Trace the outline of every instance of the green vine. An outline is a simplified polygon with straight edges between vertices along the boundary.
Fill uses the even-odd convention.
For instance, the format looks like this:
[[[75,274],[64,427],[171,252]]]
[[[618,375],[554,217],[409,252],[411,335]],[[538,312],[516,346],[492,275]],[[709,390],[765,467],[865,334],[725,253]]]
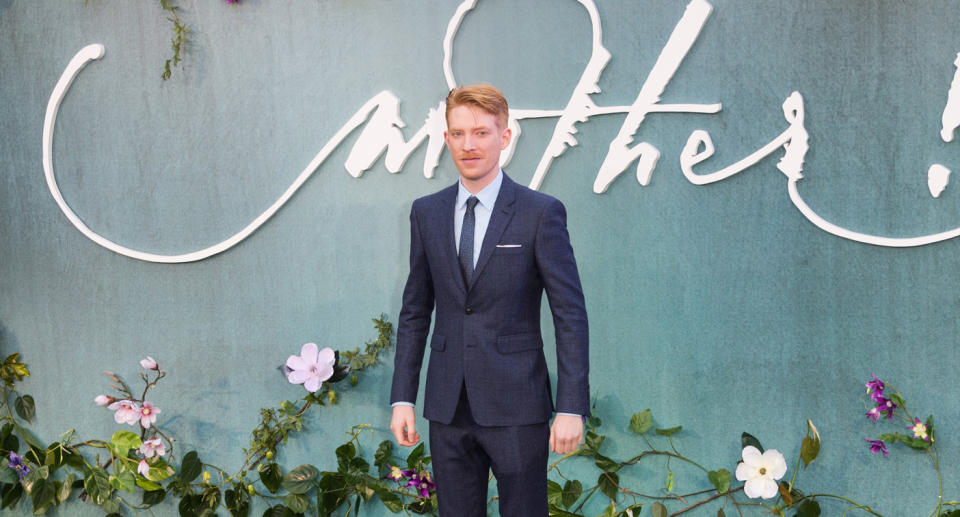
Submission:
[[[165,61],[164,70],[161,76],[164,81],[168,80],[171,76],[171,66],[176,67],[179,65],[189,37],[189,29],[182,22],[179,16],[178,7],[173,4],[173,0],[160,0],[162,9],[169,13],[167,20],[173,24],[173,37],[171,41],[171,45],[173,52],[173,56]]]

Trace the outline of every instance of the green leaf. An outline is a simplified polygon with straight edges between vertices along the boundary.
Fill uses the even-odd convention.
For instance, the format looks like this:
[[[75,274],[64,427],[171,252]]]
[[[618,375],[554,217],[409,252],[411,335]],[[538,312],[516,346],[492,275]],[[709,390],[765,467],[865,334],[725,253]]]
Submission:
[[[615,500],[619,492],[619,476],[615,473],[609,473],[605,472],[600,475],[598,479],[598,484],[601,491],[603,493],[609,498]]]
[[[653,428],[653,423],[652,414],[650,409],[647,409],[641,412],[633,414],[630,421],[629,427],[635,434],[644,434]]]
[[[889,399],[893,402],[900,408],[904,408],[906,404],[904,400],[899,394],[895,393],[894,393],[890,395]]]
[[[44,450],[44,445],[39,442],[32,434],[32,433],[18,424],[14,423],[14,428],[17,434],[30,446],[38,450]]]
[[[338,461],[345,462],[355,457],[356,453],[356,449],[352,442],[349,442],[342,445],[336,449],[336,454]]]
[[[726,517],[726,515],[722,508],[719,508],[717,512],[717,517]]]
[[[279,489],[281,485],[281,471],[280,466],[276,463],[270,463],[265,465],[263,464],[258,468],[259,476],[261,481],[270,492],[275,494]]]
[[[819,517],[821,513],[820,505],[814,500],[808,499],[802,502],[798,507],[795,516],[798,517]]]
[[[380,469],[382,469],[389,464],[392,454],[393,447],[391,440],[384,440],[379,445],[375,453],[374,458],[375,459],[374,464]]]
[[[640,517],[643,505],[641,503],[637,503],[624,509],[619,513],[618,512],[618,517]]]
[[[199,459],[196,451],[190,451],[183,458],[179,475],[180,479],[186,482],[191,482],[199,476],[202,469],[202,465]]]
[[[92,502],[101,506],[109,499],[112,489],[107,472],[101,466],[94,466],[86,470],[84,482],[84,488],[90,497]]]
[[[114,513],[119,514],[120,508],[120,503],[114,499],[110,498],[104,501],[100,505],[103,510],[108,513]]]
[[[22,485],[18,483],[9,485],[4,489],[1,502],[0,500],[0,509],[5,509],[9,507],[13,507],[21,498],[24,494],[24,490]]]
[[[301,494],[289,493],[284,499],[284,505],[295,513],[302,513],[306,511],[308,507],[308,501],[307,497]]]
[[[19,482],[18,476],[12,468],[8,468],[8,459],[4,457],[0,463],[0,483],[7,484],[11,484]]]
[[[616,517],[616,507],[615,503],[612,503],[608,506],[607,506],[603,513],[602,513],[600,517]]]
[[[580,448],[579,455],[584,456],[590,456],[596,454],[599,450],[602,444],[605,439],[605,435],[599,435],[591,431],[588,431],[585,436],[584,441],[584,446]]]
[[[655,429],[655,434],[663,436],[671,436],[682,429],[682,426],[673,427],[664,429]]]
[[[136,434],[130,431],[124,430],[119,430],[114,433],[110,440],[110,446],[116,456],[126,457],[131,449],[138,449],[142,444],[140,437]]]
[[[718,493],[726,493],[729,489],[732,478],[731,473],[725,469],[720,469],[718,470],[709,472],[708,477],[711,484],[717,489]]]
[[[35,482],[31,493],[31,497],[35,514],[43,513],[51,504],[55,502],[56,492],[53,483],[43,479],[40,479]]]
[[[147,477],[150,481],[159,482],[168,478],[172,475],[168,469],[167,471],[166,465],[161,463],[149,466]]]
[[[24,395],[16,397],[14,405],[17,415],[29,422],[35,415],[35,402],[31,395]]]
[[[568,480],[563,487],[562,500],[563,506],[568,509],[580,498],[583,488],[581,482],[578,480]]]
[[[292,470],[283,476],[282,481],[282,487],[294,494],[304,494],[315,486],[315,481],[319,473],[317,468],[308,464],[303,464]]]
[[[583,514],[572,513],[563,509],[559,506],[549,505],[549,517],[583,517]]]
[[[741,437],[741,448],[745,448],[748,446],[752,446],[758,449],[763,454],[764,450],[758,439],[748,433],[744,432]]]
[[[615,461],[605,456],[600,454],[595,454],[595,460],[596,466],[605,472],[617,472],[621,467],[621,465]]]
[[[147,492],[154,491],[158,491],[163,487],[158,483],[154,482],[141,476],[136,476],[136,485],[141,487]]]
[[[164,500],[166,495],[166,491],[161,489],[159,490],[146,490],[143,492],[142,503],[143,505],[150,506],[158,504]]]
[[[423,457],[424,453],[424,443],[422,442],[407,456],[407,463],[408,467],[413,468],[417,466]]]
[[[800,456],[803,461],[805,469],[818,455],[820,450],[820,440],[816,438],[811,438],[810,436],[806,436],[802,441]]]
[[[374,490],[380,499],[382,504],[389,510],[394,513],[400,512],[403,508],[403,503],[397,495],[391,492],[389,488],[383,485],[378,485]]]
[[[134,474],[128,470],[122,472],[115,477],[117,484],[114,484],[115,488],[124,490],[132,494],[136,486],[136,479]]]
[[[651,510],[653,517],[667,517],[668,514],[667,509],[662,503],[658,502],[654,502],[651,506]]]
[[[263,514],[263,517],[292,517],[294,516],[293,512],[289,510],[286,506],[279,504],[267,509]]]
[[[878,436],[878,439],[888,443],[895,443],[899,441],[900,433],[885,433]]]
[[[547,498],[548,504],[554,505],[560,507],[563,503],[563,490],[559,483],[551,480],[547,480]]]

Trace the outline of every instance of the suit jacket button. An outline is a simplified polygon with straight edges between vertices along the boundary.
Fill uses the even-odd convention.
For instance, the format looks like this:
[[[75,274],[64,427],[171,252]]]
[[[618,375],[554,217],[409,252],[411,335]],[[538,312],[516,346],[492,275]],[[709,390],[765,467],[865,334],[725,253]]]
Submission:
[[[472,313],[472,309],[468,307],[465,310],[465,314],[467,315],[471,315]]]

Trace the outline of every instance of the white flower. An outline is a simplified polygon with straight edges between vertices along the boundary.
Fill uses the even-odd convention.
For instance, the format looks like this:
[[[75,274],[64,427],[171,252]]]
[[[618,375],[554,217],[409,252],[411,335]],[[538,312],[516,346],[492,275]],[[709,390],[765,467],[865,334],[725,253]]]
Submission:
[[[104,406],[112,403],[116,400],[112,397],[100,394],[94,400],[96,404],[100,406]]]
[[[334,351],[328,347],[318,351],[317,345],[313,343],[307,343],[302,346],[300,355],[290,355],[285,364],[290,370],[287,374],[288,382],[295,384],[303,384],[306,390],[313,393],[319,389],[322,383],[334,374],[334,364],[336,359]]]
[[[744,492],[750,498],[762,498],[767,499],[775,497],[778,492],[778,486],[776,482],[785,475],[787,468],[784,456],[774,449],[768,450],[761,454],[755,446],[746,446],[742,452],[743,462],[736,467],[736,478],[741,481],[745,481]]]

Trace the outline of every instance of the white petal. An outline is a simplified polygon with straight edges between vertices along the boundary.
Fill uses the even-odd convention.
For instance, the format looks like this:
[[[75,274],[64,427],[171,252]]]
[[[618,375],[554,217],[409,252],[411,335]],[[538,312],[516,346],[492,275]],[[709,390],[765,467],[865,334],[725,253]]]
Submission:
[[[787,466],[783,455],[774,449],[764,451],[763,458],[767,466],[767,476],[773,479],[779,479],[783,477],[787,470]]]
[[[326,347],[318,352],[317,363],[322,364],[328,364],[331,366],[334,364],[336,359],[334,351],[330,347]]]
[[[299,356],[292,355],[288,357],[286,362],[286,366],[292,370],[307,370],[310,368],[310,364],[309,364]]]
[[[119,424],[124,423],[126,419],[126,413],[122,410],[117,410],[114,414],[114,418],[116,423]]]
[[[318,349],[316,343],[307,343],[302,346],[300,355],[303,360],[308,363],[316,363],[317,361]]]
[[[747,497],[752,498],[758,498],[762,494],[761,487],[758,477],[753,479],[747,480],[744,486],[744,493]]]
[[[778,493],[778,486],[776,482],[770,479],[763,477],[756,479],[761,498],[768,499],[775,497]]]
[[[328,379],[333,376],[334,370],[331,365],[320,364],[322,365],[318,366],[316,375],[319,380],[324,381]]]
[[[306,390],[312,393],[316,392],[319,388],[321,386],[322,382],[319,377],[315,376],[311,376],[304,384]]]
[[[287,378],[290,383],[297,384],[301,384],[311,377],[310,371],[305,369],[306,370],[293,370],[287,374]]]
[[[742,458],[745,463],[752,466],[760,466],[762,456],[760,452],[756,447],[748,445],[742,451]]]
[[[746,481],[756,476],[755,469],[745,463],[739,463],[735,471],[736,479],[740,481]]]

